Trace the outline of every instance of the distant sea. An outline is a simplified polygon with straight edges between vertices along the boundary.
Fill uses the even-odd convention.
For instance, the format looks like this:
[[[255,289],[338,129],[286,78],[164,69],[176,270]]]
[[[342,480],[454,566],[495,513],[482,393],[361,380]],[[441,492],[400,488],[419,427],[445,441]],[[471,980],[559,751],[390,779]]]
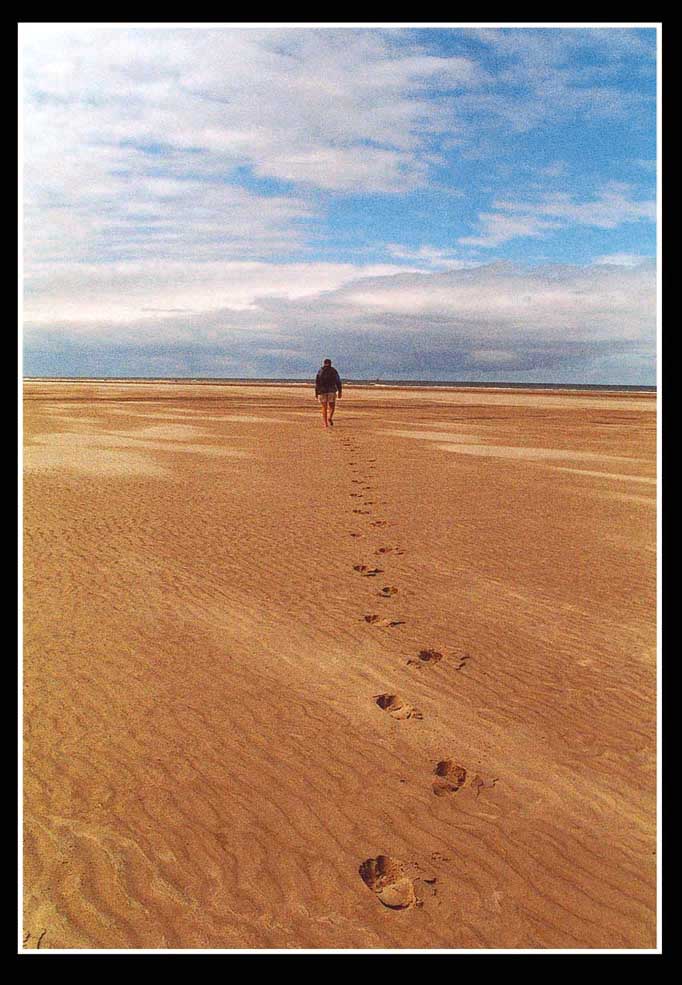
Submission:
[[[640,392],[657,393],[656,385],[599,384],[570,383],[498,382],[479,382],[451,380],[417,380],[367,379],[342,377],[344,384],[369,387],[434,388],[469,388],[492,389],[601,391],[614,392]],[[123,382],[166,382],[186,384],[227,384],[278,385],[284,384],[297,385],[313,385],[315,376],[308,378],[240,378],[178,377],[27,377],[24,379],[34,381],[118,383]]]

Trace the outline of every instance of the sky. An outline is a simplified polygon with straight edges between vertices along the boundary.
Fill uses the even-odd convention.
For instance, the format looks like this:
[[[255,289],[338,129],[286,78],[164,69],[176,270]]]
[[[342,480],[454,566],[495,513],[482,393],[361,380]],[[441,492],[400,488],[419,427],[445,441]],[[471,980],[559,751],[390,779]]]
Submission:
[[[329,356],[345,378],[651,385],[656,383],[657,301],[657,33],[654,26],[558,27],[437,26],[425,27],[38,25],[19,26],[24,376],[309,378]]]

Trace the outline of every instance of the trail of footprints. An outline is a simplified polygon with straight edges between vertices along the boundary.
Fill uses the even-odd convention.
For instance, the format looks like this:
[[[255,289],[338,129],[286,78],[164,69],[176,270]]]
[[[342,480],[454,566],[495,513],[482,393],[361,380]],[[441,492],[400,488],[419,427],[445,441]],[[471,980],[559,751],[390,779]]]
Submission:
[[[437,877],[432,873],[426,875],[417,863],[404,864],[401,860],[383,854],[362,861],[358,872],[365,884],[377,897],[382,904],[390,909],[401,910],[422,906],[426,897],[437,895]],[[433,794],[439,798],[453,798],[463,789],[469,789],[476,798],[482,789],[494,787],[498,778],[486,778],[477,773],[472,774],[453,758],[446,758],[435,763],[431,786]],[[361,489],[350,493],[350,498],[362,502],[351,511],[357,516],[372,516],[372,510],[360,508],[375,506],[375,501],[362,498],[364,493],[376,492],[375,487],[363,484],[371,477],[361,474],[357,457],[358,447],[349,439],[343,438],[342,443],[355,455],[349,463],[353,476],[350,484]],[[422,712],[413,706],[399,694],[387,692],[373,696],[374,703],[386,714],[396,721],[423,720]],[[407,666],[420,670],[439,664],[446,656],[439,650],[424,647],[407,660]],[[362,615],[361,622],[388,630],[405,624],[405,620],[373,612]],[[373,578],[384,573],[384,569],[357,562],[352,569],[362,577]],[[464,670],[471,654],[463,653],[458,656],[447,655],[448,666],[457,671]],[[405,552],[397,546],[381,546],[374,550],[374,555],[389,561],[389,555],[400,556]],[[385,585],[376,592],[376,598],[389,599],[399,595],[399,588],[393,585]],[[389,524],[383,517],[366,521],[372,532],[377,532]],[[431,856],[433,862],[449,862],[450,858],[434,851]],[[366,535],[356,529],[348,532],[352,538],[363,539]],[[368,459],[368,468],[373,469],[377,459]]]

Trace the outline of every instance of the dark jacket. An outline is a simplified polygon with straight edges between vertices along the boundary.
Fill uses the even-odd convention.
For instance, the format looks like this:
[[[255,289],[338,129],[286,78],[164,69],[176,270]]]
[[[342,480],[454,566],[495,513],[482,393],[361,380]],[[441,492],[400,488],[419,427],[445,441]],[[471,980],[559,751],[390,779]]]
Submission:
[[[334,367],[327,367],[323,366],[317,373],[315,384],[315,395],[317,396],[321,393],[337,392],[341,396],[342,388],[342,384],[338,373]]]

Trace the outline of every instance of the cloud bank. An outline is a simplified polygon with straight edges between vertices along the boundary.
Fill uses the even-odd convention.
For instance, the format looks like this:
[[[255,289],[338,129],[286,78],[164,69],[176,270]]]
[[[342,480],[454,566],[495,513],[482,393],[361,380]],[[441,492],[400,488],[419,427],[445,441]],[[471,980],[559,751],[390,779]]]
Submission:
[[[282,268],[269,293],[262,293],[257,266],[249,279],[232,270],[240,289],[240,304],[227,309],[216,294],[216,307],[206,307],[207,290],[198,291],[205,305],[187,310],[154,309],[152,317],[140,310],[110,322],[85,319],[27,326],[27,345],[33,362],[56,374],[61,359],[80,360],[81,375],[97,375],[98,360],[117,361],[127,375],[158,375],[161,367],[170,375],[308,376],[329,353],[347,376],[438,379],[522,379],[575,380],[577,373],[596,382],[655,382],[655,265],[649,260],[636,265],[601,264],[588,268],[559,266],[537,269],[504,263],[433,273],[394,273],[364,276],[325,290],[301,283],[302,271]],[[127,284],[128,295],[150,284],[147,270],[136,285]],[[112,296],[121,294],[114,280]],[[260,274],[273,272],[270,264]]]

